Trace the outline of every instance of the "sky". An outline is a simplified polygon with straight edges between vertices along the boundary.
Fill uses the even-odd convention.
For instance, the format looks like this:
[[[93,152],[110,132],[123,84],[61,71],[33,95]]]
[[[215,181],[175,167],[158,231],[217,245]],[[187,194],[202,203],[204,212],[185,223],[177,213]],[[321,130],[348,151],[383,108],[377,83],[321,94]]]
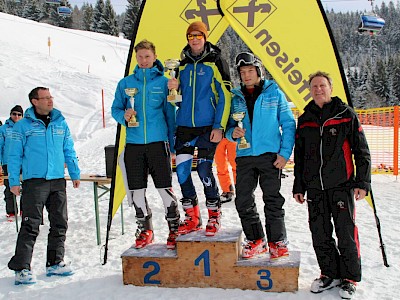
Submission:
[[[120,211],[116,213],[111,230],[107,265],[103,265],[103,248],[96,244],[95,220],[92,184],[82,182],[79,189],[73,189],[69,181],[67,187],[69,222],[67,235],[65,261],[71,263],[75,273],[72,277],[59,278],[45,276],[45,258],[48,228],[48,221],[46,216],[33,252],[32,269],[38,280],[34,286],[14,286],[14,273],[7,268],[7,264],[14,252],[17,235],[15,223],[6,222],[4,201],[0,201],[0,299],[54,299],[63,300],[78,299],[82,300],[136,299],[146,300],[183,299],[207,300],[214,299],[247,300],[272,299],[287,300],[334,300],[339,298],[337,288],[318,294],[311,294],[309,290],[311,282],[318,277],[319,273],[308,226],[306,205],[296,204],[291,195],[293,176],[290,170],[284,170],[288,177],[282,180],[281,194],[285,197],[286,223],[289,242],[289,251],[301,251],[300,274],[298,280],[298,292],[268,293],[257,290],[223,289],[219,288],[161,288],[150,284],[144,287],[123,284],[121,255],[133,245],[136,228],[134,211],[124,201],[124,234],[121,233]],[[7,28],[0,36],[0,119],[4,121],[11,107],[19,103],[26,109],[29,104],[26,96],[32,88],[41,85],[50,87],[55,107],[61,110],[70,126],[73,136],[81,170],[85,174],[105,174],[105,158],[104,147],[115,142],[116,124],[111,115],[110,111],[117,82],[124,74],[129,41],[106,35],[59,28],[0,13],[0,28]],[[365,200],[357,202],[357,222],[359,229],[363,270],[363,278],[357,289],[357,299],[370,300],[397,300],[400,287],[400,206],[398,202],[400,191],[400,182],[392,175],[373,175],[372,179],[377,211],[381,221],[382,233],[390,268],[383,266],[377,231],[373,213]],[[168,233],[162,202],[150,179],[147,195],[153,214],[155,242],[149,249],[158,249],[160,255],[166,255],[165,245]],[[221,234],[241,227],[233,201],[222,205],[222,223]],[[109,200],[108,195],[100,198],[99,205],[102,246],[105,239]],[[202,187],[197,175],[193,172],[193,179],[198,193],[202,216],[207,215]],[[102,127],[101,98],[102,88],[104,92],[106,129]],[[257,208],[262,212],[262,192],[257,188],[256,193]],[[175,173],[173,179],[173,188],[178,198],[182,197]],[[46,42],[50,35],[52,44],[50,53]],[[0,186],[0,199],[4,188]]]
[[[326,9],[332,9],[337,12],[340,11],[344,12],[349,11],[365,11],[363,10],[370,11],[371,9],[371,2],[367,0],[320,0]],[[117,14],[121,14],[121,13],[125,12],[128,1],[124,0],[110,0],[113,7]],[[94,0],[85,0],[87,1],[79,0],[69,0],[70,4],[74,6],[74,5],[78,5],[78,7],[81,7],[83,3],[90,3],[94,4],[98,1]],[[389,3],[389,1],[385,0],[375,0],[374,5],[380,6],[382,2]]]

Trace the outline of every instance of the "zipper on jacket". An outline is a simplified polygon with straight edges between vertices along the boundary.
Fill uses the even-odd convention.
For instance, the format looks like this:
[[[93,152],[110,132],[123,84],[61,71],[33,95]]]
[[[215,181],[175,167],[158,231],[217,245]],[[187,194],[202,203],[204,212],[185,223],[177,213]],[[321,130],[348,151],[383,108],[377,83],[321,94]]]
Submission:
[[[143,116],[144,114],[143,122],[144,124],[143,123],[144,140],[144,144],[147,144],[146,126],[146,104],[146,94],[145,96],[146,90],[146,72],[145,74],[146,69],[143,69],[144,74],[143,79],[144,77],[143,84],[143,91],[142,102]]]
[[[340,112],[334,116],[325,120],[321,127],[320,128],[320,155],[321,161],[319,170],[319,174],[321,186],[322,190],[325,190],[322,177],[323,156],[322,153],[323,139],[323,135],[325,124],[329,121],[336,118],[340,115],[344,113],[347,109],[346,107],[342,112]]]
[[[196,127],[194,118],[195,104],[195,100],[196,82],[196,75],[197,61],[192,65],[194,66],[193,71],[193,79],[192,96],[192,123],[193,127]]]
[[[216,106],[214,105],[212,97],[210,97],[210,101],[212,106],[214,109],[215,112],[216,110]]]

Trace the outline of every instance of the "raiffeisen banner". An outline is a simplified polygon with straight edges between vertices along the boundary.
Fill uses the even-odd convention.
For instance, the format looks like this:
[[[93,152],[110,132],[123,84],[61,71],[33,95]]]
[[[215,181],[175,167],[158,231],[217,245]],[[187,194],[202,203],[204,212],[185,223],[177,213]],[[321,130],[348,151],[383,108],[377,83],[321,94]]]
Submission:
[[[339,57],[333,41],[327,20],[320,1],[312,0],[234,0],[220,0],[219,3],[225,18],[229,21],[230,26],[234,29],[253,52],[260,57],[264,65],[288,97],[301,112],[311,98],[308,87],[308,76],[319,70],[327,72],[333,77],[333,95],[340,97],[343,101],[348,102],[347,86]]]

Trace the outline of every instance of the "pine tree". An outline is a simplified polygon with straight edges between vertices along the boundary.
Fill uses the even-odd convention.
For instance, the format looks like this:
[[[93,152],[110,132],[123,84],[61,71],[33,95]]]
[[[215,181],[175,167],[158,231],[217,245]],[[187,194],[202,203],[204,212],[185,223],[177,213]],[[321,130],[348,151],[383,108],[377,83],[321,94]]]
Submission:
[[[122,31],[127,39],[132,39],[133,34],[134,32],[134,26],[138,15],[142,0],[128,0],[128,4],[122,28]]]
[[[118,35],[118,29],[115,12],[111,4],[110,0],[106,0],[104,7],[103,14],[101,15],[99,23],[98,22],[96,31],[99,32],[116,36]]]
[[[27,1],[24,6],[22,13],[22,17],[27,19],[35,21],[39,21],[40,20],[40,16],[39,1],[37,0],[30,0],[32,1]]]
[[[91,31],[91,25],[93,22],[93,18],[94,10],[92,5],[90,4],[84,3],[82,7],[83,15],[83,27],[82,29],[87,31]]]
[[[98,30],[104,10],[104,1],[102,0],[97,0],[95,7],[93,11],[93,18],[92,22],[91,27],[90,26],[91,31],[98,32]]]

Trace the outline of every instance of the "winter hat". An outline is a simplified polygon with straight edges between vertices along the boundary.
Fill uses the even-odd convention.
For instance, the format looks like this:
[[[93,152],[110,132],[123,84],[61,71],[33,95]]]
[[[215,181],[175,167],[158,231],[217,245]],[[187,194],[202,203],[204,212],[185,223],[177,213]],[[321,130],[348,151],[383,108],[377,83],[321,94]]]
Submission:
[[[191,23],[188,28],[186,34],[187,35],[194,31],[198,31],[202,33],[203,33],[205,39],[206,41],[208,37],[208,33],[206,24],[200,21],[196,21],[192,23]]]
[[[19,105],[17,105],[11,109],[10,114],[13,112],[17,112],[22,113],[23,116],[23,110],[21,106]]]

